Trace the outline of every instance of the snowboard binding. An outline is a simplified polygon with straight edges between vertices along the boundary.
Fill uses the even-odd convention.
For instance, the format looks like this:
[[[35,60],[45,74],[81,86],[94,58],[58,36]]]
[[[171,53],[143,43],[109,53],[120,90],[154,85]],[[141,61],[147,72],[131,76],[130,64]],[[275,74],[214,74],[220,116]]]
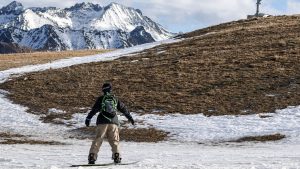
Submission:
[[[96,159],[95,154],[91,153],[90,152],[88,159],[88,164],[95,164]]]
[[[115,153],[113,156],[114,163],[117,164],[121,163],[120,153],[119,155],[119,153]]]

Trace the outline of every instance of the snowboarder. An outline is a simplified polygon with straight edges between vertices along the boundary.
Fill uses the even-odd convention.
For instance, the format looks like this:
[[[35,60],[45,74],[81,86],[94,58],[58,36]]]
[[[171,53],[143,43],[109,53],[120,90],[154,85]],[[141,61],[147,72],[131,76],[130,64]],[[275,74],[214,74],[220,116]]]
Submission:
[[[121,163],[121,158],[119,146],[119,128],[118,130],[119,123],[117,115],[117,110],[124,114],[126,118],[130,121],[132,125],[134,125],[134,121],[132,117],[122,102],[118,100],[115,96],[111,94],[112,88],[111,83],[104,83],[102,87],[103,95],[99,97],[91,110],[86,118],[85,123],[87,127],[88,127],[93,116],[98,112],[100,112],[97,118],[96,136],[92,144],[89,152],[88,161],[89,164],[94,164],[97,159],[97,155],[104,138],[106,136],[110,145],[112,149],[112,157],[115,163]]]

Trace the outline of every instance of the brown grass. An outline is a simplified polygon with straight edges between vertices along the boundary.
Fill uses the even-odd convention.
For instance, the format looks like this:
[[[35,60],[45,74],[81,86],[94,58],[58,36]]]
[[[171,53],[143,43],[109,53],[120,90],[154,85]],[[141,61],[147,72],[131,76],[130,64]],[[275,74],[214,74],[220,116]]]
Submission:
[[[76,51],[72,51],[52,52],[41,52],[25,53],[5,54],[0,54],[0,71],[12,68],[24,66],[26,65],[39,64],[50,62],[55,60],[68,58],[75,57],[90,55],[97,54],[109,51],[110,50],[80,50]]]
[[[130,111],[142,111],[142,113],[153,113],[153,110],[160,110],[160,114],[173,113],[193,114],[202,113],[208,116],[213,115],[242,115],[269,112],[295,105],[300,105],[300,16],[281,16],[229,23],[193,32],[183,36],[189,38],[177,43],[159,46],[145,51],[133,57],[126,57],[113,61],[85,64],[62,69],[52,70],[28,74],[0,85],[1,88],[12,92],[8,97],[17,103],[28,106],[32,112],[40,114],[47,114],[49,108],[58,108],[67,112],[58,118],[70,118],[72,114],[87,111],[80,109],[92,106],[97,96],[101,93],[100,88],[103,82],[108,81],[112,82],[115,94],[127,105]]]

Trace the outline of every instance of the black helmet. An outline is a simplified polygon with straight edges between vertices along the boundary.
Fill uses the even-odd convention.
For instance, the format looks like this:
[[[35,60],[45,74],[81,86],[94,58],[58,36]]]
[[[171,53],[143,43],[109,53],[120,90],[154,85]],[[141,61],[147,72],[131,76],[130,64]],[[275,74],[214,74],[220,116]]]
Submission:
[[[104,93],[108,93],[111,92],[112,88],[112,85],[109,83],[104,83],[102,86],[102,90]]]

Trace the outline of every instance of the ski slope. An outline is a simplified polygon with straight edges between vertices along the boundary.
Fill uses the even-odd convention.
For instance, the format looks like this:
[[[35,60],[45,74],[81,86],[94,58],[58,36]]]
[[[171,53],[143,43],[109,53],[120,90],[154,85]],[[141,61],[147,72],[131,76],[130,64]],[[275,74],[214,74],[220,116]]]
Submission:
[[[269,113],[271,117],[262,119],[256,115],[242,116],[234,116],[206,117],[201,114],[193,115],[180,115],[180,114],[161,116],[155,115],[146,115],[140,116],[135,113],[133,115],[137,122],[137,127],[142,128],[153,127],[170,133],[170,140],[158,143],[145,143],[121,142],[121,149],[124,162],[140,161],[139,163],[128,166],[112,166],[104,168],[128,169],[136,168],[147,169],[166,169],[170,168],[183,169],[188,168],[207,169],[300,169],[300,106],[286,108],[283,110],[278,110],[275,114]],[[7,91],[0,90],[0,132],[9,132],[15,134],[20,134],[27,135],[34,139],[49,141],[59,141],[67,145],[0,145],[0,169],[17,169],[21,168],[30,169],[67,169],[72,164],[86,164],[88,152],[91,140],[84,140],[70,139],[67,132],[72,129],[84,126],[85,114],[75,114],[73,119],[64,122],[67,124],[74,124],[69,127],[61,125],[47,124],[41,122],[38,116],[26,113],[27,108],[13,103],[5,97]],[[84,63],[97,62],[114,59],[150,48],[163,43],[173,43],[177,40],[167,40],[169,41],[158,42],[115,51],[103,54],[83,57],[59,60],[48,64],[34,65],[11,69],[0,72],[0,82],[2,83],[15,76],[20,76],[26,73],[41,71],[48,69],[55,69]],[[268,134],[273,134],[278,133],[284,134],[288,137],[280,141],[265,143],[231,143],[225,142],[245,136],[250,136]],[[111,162],[111,154],[109,145],[105,142],[101,148],[97,163],[104,163]],[[102,168],[104,167],[90,167],[93,168]],[[143,120],[143,124],[138,122]]]
[[[232,144],[230,145],[223,145],[209,146],[194,144],[170,142],[158,143],[154,144],[140,143],[121,142],[121,148],[124,162],[140,161],[135,165],[124,166],[96,167],[90,167],[93,169],[100,168],[131,169],[135,168],[144,169],[168,169],[172,168],[179,169],[299,169],[299,145],[273,144],[274,143],[262,144],[250,144],[246,143],[239,145]],[[31,169],[35,168],[40,169],[68,169],[71,164],[87,164],[87,155],[91,141],[74,141],[71,145],[57,146],[20,145],[9,145],[1,146],[1,152],[0,162],[1,168],[13,169],[26,168]],[[105,141],[101,148],[98,159],[98,163],[106,163],[111,162],[110,146]]]

